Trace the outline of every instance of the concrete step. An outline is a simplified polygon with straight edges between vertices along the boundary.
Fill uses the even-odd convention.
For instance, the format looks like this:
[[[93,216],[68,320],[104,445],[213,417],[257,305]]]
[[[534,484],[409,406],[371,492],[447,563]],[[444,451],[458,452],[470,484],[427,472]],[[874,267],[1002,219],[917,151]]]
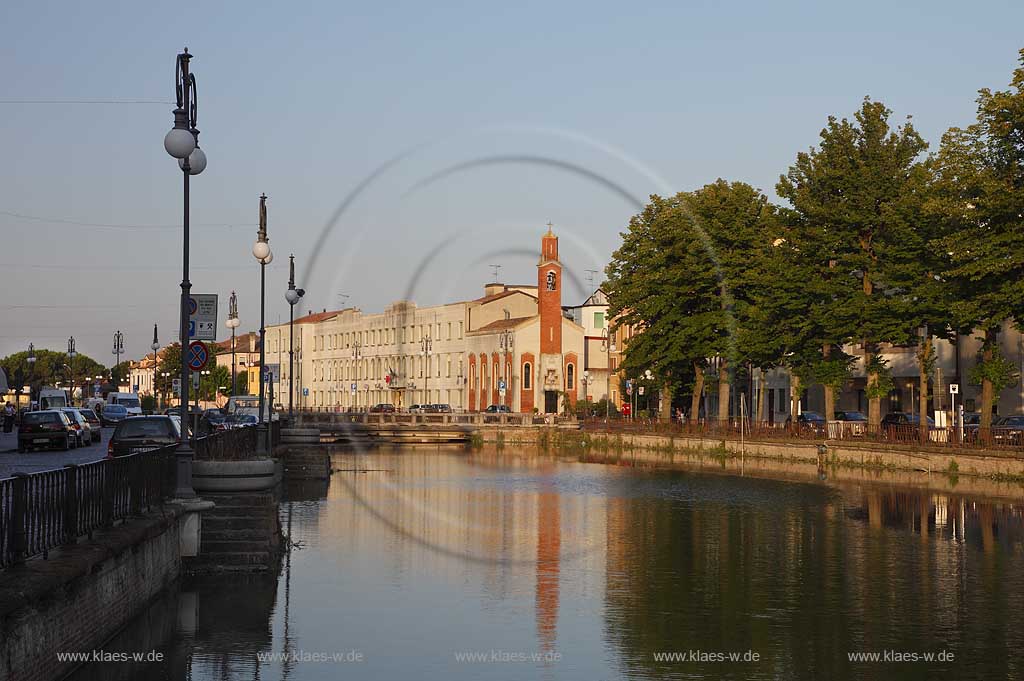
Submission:
[[[202,539],[204,547],[207,541],[228,541],[261,540],[265,541],[279,530],[277,527],[239,528],[225,528],[211,529],[204,526],[202,532]]]
[[[258,507],[262,506],[271,507],[276,506],[277,500],[274,494],[270,492],[266,493],[256,492],[248,492],[244,493],[224,494],[203,494],[203,498],[214,502],[216,508],[253,507]]]
[[[269,550],[267,551],[261,551],[226,553],[209,554],[205,555],[201,553],[195,560],[196,567],[205,566],[225,567],[242,566],[267,566],[270,564],[271,554]]]
[[[218,518],[204,517],[202,521],[202,531],[204,535],[208,532],[248,530],[271,531],[275,530],[279,525],[278,519],[272,516],[258,517],[250,517],[240,516],[238,517]]]
[[[208,540],[204,535],[200,550],[200,554],[214,555],[244,553],[258,553],[265,552],[269,553],[271,546],[269,539],[265,538],[261,540],[249,539],[219,540]]]

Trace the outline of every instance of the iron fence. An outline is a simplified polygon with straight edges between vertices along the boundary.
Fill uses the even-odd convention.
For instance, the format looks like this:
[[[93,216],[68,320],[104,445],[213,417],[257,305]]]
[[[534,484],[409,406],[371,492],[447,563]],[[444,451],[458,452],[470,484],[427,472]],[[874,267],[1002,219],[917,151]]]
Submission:
[[[583,429],[593,432],[626,433],[674,436],[689,436],[738,438],[743,437],[763,440],[830,441],[868,442],[880,444],[911,445],[922,447],[996,450],[1019,454],[1024,453],[1024,428],[992,426],[987,430],[969,426],[962,430],[951,427],[929,427],[925,436],[917,424],[884,424],[872,426],[865,422],[833,421],[818,423],[775,423],[736,419],[720,421],[714,419],[680,423],[676,421],[640,418],[613,418],[606,421],[601,418],[589,418],[583,421]]]
[[[216,432],[212,435],[197,439],[194,458],[198,460],[205,460],[216,461],[252,459],[256,458],[258,428],[251,426]],[[279,439],[279,428],[276,421],[272,425],[272,441],[275,436]]]
[[[61,545],[75,543],[80,537],[91,536],[94,531],[143,513],[160,504],[173,490],[174,477],[173,456],[176,445],[148,452],[106,459],[86,464],[68,464],[61,469],[30,474],[15,473],[13,477],[0,480],[0,568],[24,562],[27,558],[38,555],[47,557],[50,550]]]

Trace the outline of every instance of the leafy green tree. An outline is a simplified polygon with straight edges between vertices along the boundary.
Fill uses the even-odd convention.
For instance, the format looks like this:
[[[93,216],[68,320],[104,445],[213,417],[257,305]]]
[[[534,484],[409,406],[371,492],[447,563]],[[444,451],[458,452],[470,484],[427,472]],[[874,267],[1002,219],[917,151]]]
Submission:
[[[26,385],[30,385],[33,395],[38,393],[39,387],[52,386],[58,383],[67,388],[73,381],[75,388],[81,388],[84,384],[93,382],[93,377],[105,373],[106,369],[90,357],[79,353],[70,361],[66,353],[41,349],[34,352],[36,360],[34,364],[28,362],[28,352],[24,351],[12,354],[0,360],[0,364],[4,369],[11,387],[20,391]]]
[[[620,325],[629,324],[641,329],[626,345],[624,367],[637,377],[648,369],[669,385],[683,376],[692,375],[690,419],[697,419],[709,358],[719,357],[719,420],[727,420],[732,366],[747,359],[739,340],[744,322],[750,318],[759,269],[751,266],[751,257],[766,240],[770,240],[775,210],[762,193],[747,184],[720,180],[696,190],[666,198],[654,195],[644,210],[633,218],[607,270],[611,317]]]
[[[215,399],[218,391],[221,386],[225,387],[225,394],[230,394],[230,380],[231,382],[230,370],[226,367],[217,364],[210,369],[211,374],[202,376],[200,384],[200,399],[210,401]]]
[[[882,104],[866,98],[853,120],[830,118],[821,133],[820,146],[801,153],[777,186],[777,193],[790,202],[796,252],[807,260],[806,271],[817,274],[811,281],[821,303],[808,312],[824,338],[821,355],[825,361],[834,361],[831,348],[852,340],[862,343],[868,375],[869,424],[878,428],[881,418],[879,365],[875,360],[880,343],[905,344],[913,340],[915,330],[908,327],[910,297],[904,294],[920,277],[919,261],[927,245],[927,236],[917,233],[929,174],[919,158],[928,146],[909,122],[894,129],[888,124],[892,112]]]
[[[954,292],[951,310],[957,327],[963,332],[980,331],[983,339],[981,364],[976,373],[982,384],[980,432],[983,439],[988,440],[993,406],[1000,385],[1009,385],[998,350],[999,333],[1011,318],[1020,329],[1024,318],[1024,53],[1020,53],[1020,66],[1013,73],[1010,91],[980,90],[977,102],[977,122],[966,128],[952,128],[944,136],[935,161],[935,204],[950,225],[951,233],[937,242],[937,250],[949,257],[950,265],[944,276]]]
[[[165,399],[172,397],[172,381],[181,376],[181,354],[180,343],[174,343],[162,349],[158,362],[156,380],[156,387],[159,394],[166,396]],[[162,376],[165,372],[168,376]]]

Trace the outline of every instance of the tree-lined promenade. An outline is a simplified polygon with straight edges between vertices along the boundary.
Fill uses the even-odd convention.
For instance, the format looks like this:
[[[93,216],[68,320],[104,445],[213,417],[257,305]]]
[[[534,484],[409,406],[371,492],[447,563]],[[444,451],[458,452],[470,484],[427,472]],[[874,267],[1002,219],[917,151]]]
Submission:
[[[697,190],[664,197],[654,195],[642,212],[633,217],[607,270],[611,319],[641,330],[626,344],[623,368],[632,376],[649,369],[664,380],[666,395],[690,395],[690,419],[697,419],[711,359],[718,366],[719,420],[728,419],[730,379],[741,366],[767,370],[780,366],[790,371],[793,414],[802,389],[816,382],[824,388],[826,415],[833,415],[836,395],[850,378],[854,357],[843,350],[857,346],[866,367],[869,428],[879,428],[882,399],[894,388],[891,373],[879,350],[885,344],[915,347],[920,383],[920,414],[928,413],[928,381],[936,356],[933,339],[973,333],[983,338],[981,359],[969,379],[981,384],[981,434],[988,435],[995,396],[1018,379],[1012,363],[1000,355],[997,342],[1003,327],[1024,321],[1024,49],[1008,90],[978,92],[976,122],[965,128],[949,128],[933,153],[909,120],[893,126],[889,108],[867,97],[852,119],[829,117],[816,146],[799,154],[774,188],[785,203],[777,206],[751,185],[719,179]],[[921,418],[922,438],[927,438],[927,419]]]

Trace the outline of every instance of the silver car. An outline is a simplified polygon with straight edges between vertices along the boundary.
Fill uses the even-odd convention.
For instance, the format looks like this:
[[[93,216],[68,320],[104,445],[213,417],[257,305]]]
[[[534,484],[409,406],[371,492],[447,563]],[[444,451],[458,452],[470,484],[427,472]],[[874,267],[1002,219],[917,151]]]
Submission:
[[[87,446],[91,444],[93,439],[91,426],[78,409],[70,407],[66,407],[59,410],[65,413],[73,426],[77,435],[77,446]]]

